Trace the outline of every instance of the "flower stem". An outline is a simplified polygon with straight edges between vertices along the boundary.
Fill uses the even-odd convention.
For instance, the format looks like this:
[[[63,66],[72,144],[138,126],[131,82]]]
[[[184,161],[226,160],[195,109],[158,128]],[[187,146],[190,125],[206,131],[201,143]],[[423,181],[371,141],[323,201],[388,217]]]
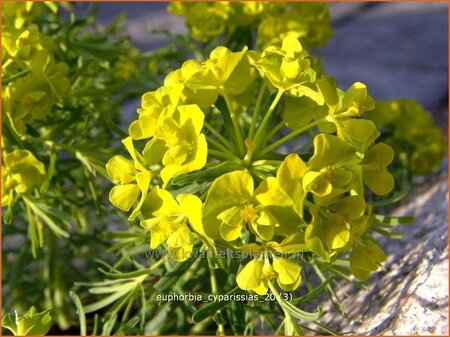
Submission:
[[[208,149],[208,154],[212,157],[218,157],[215,159],[223,160],[224,159],[235,162],[239,164],[241,163],[240,159],[234,157],[230,157],[230,156],[220,151],[215,150],[211,149]]]
[[[227,158],[233,161],[237,161],[239,164],[241,161],[241,159],[240,159],[233,153],[224,146],[214,139],[208,136],[206,136],[206,138],[207,142],[212,144],[214,146],[219,150],[223,152],[223,155],[226,155],[225,159],[226,158]]]
[[[274,127],[267,135],[263,140],[262,145],[263,146],[277,133],[285,126],[286,122],[283,120]]]
[[[262,99],[263,99],[266,87],[266,82],[264,81],[262,85],[259,93],[257,99],[253,112],[253,114],[248,137],[251,139],[253,138],[256,126],[258,116],[261,104],[262,104]]]
[[[303,127],[296,130],[292,132],[286,136],[273,143],[263,150],[259,155],[262,156],[275,149],[276,149],[285,143],[314,127],[325,121],[325,117],[321,119],[317,120],[310,123]]]
[[[294,324],[297,331],[294,330],[294,334],[297,335],[303,335],[303,333],[290,313],[284,308],[282,304],[284,301],[281,297],[278,291],[270,280],[268,282],[268,286],[272,293],[274,294],[275,298],[280,306],[285,316],[285,324],[289,324],[286,322],[289,321],[293,324]],[[286,332],[286,325],[285,327],[285,334]]]
[[[265,127],[271,116],[282,96],[285,90],[279,89],[275,98],[269,108],[260,124],[257,129],[254,141],[255,141],[256,147],[257,149],[260,148],[261,143],[261,139],[263,136],[264,131]]]
[[[243,140],[241,131],[237,116],[233,109],[230,99],[229,95],[227,93],[223,93],[224,98],[230,114],[236,138],[237,145],[238,147],[239,155],[243,156],[245,152],[244,144],[244,140]]]
[[[208,266],[210,274],[210,278],[211,290],[212,294],[217,294],[218,292],[217,282],[214,269],[208,262]],[[223,336],[225,336],[225,332],[224,325],[219,323],[218,326],[218,335]],[[220,309],[216,312],[220,313]]]
[[[204,125],[207,130],[217,137],[217,138],[228,150],[233,151],[234,149],[232,145],[227,141],[225,137],[224,137],[211,125],[208,122],[204,121]]]

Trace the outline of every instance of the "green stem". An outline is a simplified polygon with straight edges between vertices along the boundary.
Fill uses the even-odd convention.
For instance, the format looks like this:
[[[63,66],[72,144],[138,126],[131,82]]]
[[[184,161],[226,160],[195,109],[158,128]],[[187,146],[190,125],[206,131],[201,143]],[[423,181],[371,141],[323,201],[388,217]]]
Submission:
[[[277,133],[285,126],[286,122],[284,120],[280,122],[266,135],[268,136],[264,137],[262,144],[264,146],[268,141],[272,139],[273,136]]]
[[[262,104],[262,99],[263,99],[266,87],[266,82],[264,81],[262,85],[259,93],[257,99],[253,112],[253,113],[249,134],[249,139],[253,139],[254,134],[256,126],[258,116],[261,104]]]
[[[212,294],[217,294],[218,292],[217,281],[215,275],[214,268],[209,264],[208,263],[209,273],[210,271],[210,276],[211,290]],[[218,335],[223,336],[225,336],[225,332],[224,325],[222,324],[218,324]],[[220,309],[216,312],[220,313]]]
[[[250,173],[255,176],[261,179],[262,180],[263,180],[267,177],[264,175],[265,174],[261,172],[255,168],[249,168]]]
[[[2,80],[2,86],[6,86],[8,83],[16,79],[24,76],[28,74],[30,71],[29,69],[25,69],[23,70],[18,72],[14,74],[9,76],[5,76]]]
[[[314,127],[325,121],[325,117],[321,119],[317,120],[310,123],[303,127],[292,132],[286,136],[273,143],[263,150],[259,155],[262,156],[279,147],[285,143]]]
[[[241,130],[239,124],[236,113],[234,111],[228,94],[224,93],[223,95],[230,114],[237,142],[238,149],[241,156],[243,156],[245,152],[244,143],[242,136]]]
[[[285,316],[285,323],[286,325],[288,320],[289,321],[293,324],[295,325],[295,329],[297,329],[293,332],[297,335],[303,335],[303,331],[301,330],[293,316],[284,308],[282,304],[284,301],[281,297],[278,291],[274,286],[272,282],[269,279],[268,284],[269,288],[274,295],[283,312]]]
[[[256,145],[256,149],[259,149],[261,144],[261,139],[263,135],[265,127],[271,116],[282,96],[285,90],[279,89],[276,96],[265,115],[259,126],[256,132],[255,138],[254,140]]]
[[[208,149],[208,154],[212,156],[213,157],[219,157],[215,159],[224,159],[236,162],[239,162],[234,158],[233,158],[228,155],[223,153],[223,152],[211,149]]]
[[[206,136],[206,138],[207,142],[212,144],[213,145],[218,149],[223,152],[224,155],[227,155],[227,158],[234,161],[241,162],[241,158],[240,160],[235,154],[230,151],[224,146],[214,139],[208,136]]]
[[[149,272],[149,273],[154,270],[156,269],[167,261],[168,261],[168,260],[167,256],[165,256],[159,260],[152,265],[147,269]]]
[[[264,166],[269,165],[278,166],[283,162],[279,160],[256,160],[258,161],[254,161],[252,164],[253,167]]]
[[[227,141],[225,137],[224,137],[212,126],[208,123],[209,122],[204,121],[204,125],[211,133],[217,137],[217,138],[228,150],[233,151],[234,149],[232,145]]]

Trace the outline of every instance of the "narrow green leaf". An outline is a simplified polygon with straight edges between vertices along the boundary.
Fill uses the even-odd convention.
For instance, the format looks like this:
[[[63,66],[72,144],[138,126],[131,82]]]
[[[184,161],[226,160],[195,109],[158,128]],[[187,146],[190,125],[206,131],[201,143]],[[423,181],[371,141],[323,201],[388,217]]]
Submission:
[[[53,149],[50,155],[50,161],[47,170],[47,176],[40,189],[40,193],[43,194],[47,191],[50,185],[50,182],[54,174],[55,170],[55,166],[57,159],[57,155],[55,151]]]
[[[79,318],[80,326],[80,335],[83,336],[87,336],[86,323],[86,319],[84,310],[81,302],[77,294],[71,291],[69,294],[73,301],[75,305],[77,310],[77,314]]]
[[[237,147],[240,140],[236,139],[236,136],[234,130],[232,119],[225,100],[220,94],[215,104],[216,108],[218,109],[222,116],[226,134],[231,137],[235,146]]]
[[[380,214],[376,214],[375,217],[376,220],[382,223],[383,223],[395,226],[396,225],[403,224],[407,224],[411,223],[416,219],[413,217],[394,217],[384,216]]]
[[[326,288],[331,282],[334,278],[335,277],[329,277],[317,287],[304,296],[294,299],[291,303],[295,305],[305,303],[307,303],[318,297]]]
[[[126,295],[128,293],[133,290],[136,285],[132,282],[130,282],[122,287],[121,290],[118,291],[98,301],[93,303],[86,306],[85,307],[85,311],[86,313],[90,313],[101,309],[107,306]],[[91,288],[90,291],[92,290]]]
[[[372,202],[372,206],[376,207],[387,206],[392,205],[398,202],[408,195],[411,189],[409,188],[408,188],[388,198]]]
[[[228,302],[224,301],[214,301],[209,303],[200,309],[195,312],[192,316],[192,322],[197,323],[207,318],[212,316],[220,309],[228,304]],[[231,290],[224,295],[240,294],[244,294],[246,292],[238,287],[236,287]]]
[[[115,324],[117,319],[117,315],[113,315],[104,323],[101,335],[104,336],[110,336]]]
[[[327,335],[328,334],[336,336],[341,336],[345,334],[338,331],[334,330],[330,328],[325,325],[318,322],[314,322],[323,332],[320,332],[322,335],[324,331]]]
[[[128,335],[132,330],[140,321],[140,317],[136,316],[126,322],[114,335],[117,336],[121,336]]]
[[[114,273],[108,272],[102,269],[103,268],[99,268],[97,269],[108,277],[112,279],[129,279],[134,278],[138,276],[149,274],[152,271],[149,269],[139,270],[131,272],[125,273]]]
[[[117,124],[117,123],[112,120],[113,119],[108,119],[106,122],[107,127],[113,132],[118,135],[121,139],[125,138],[129,136],[129,134],[121,129]]]
[[[310,313],[302,310],[298,308],[289,302],[283,300],[280,304],[281,306],[293,316],[298,319],[300,319],[309,322],[315,321],[320,318],[320,317],[322,313],[322,309],[320,307],[317,312]]]
[[[70,237],[69,233],[59,227],[51,218],[34,203],[24,198],[24,199],[29,206],[38,217],[42,219],[57,236],[63,237],[67,238]]]
[[[189,268],[195,260],[192,256],[189,259],[181,263],[177,263],[177,265],[166,275],[161,278],[154,286],[155,289],[161,292],[165,292],[169,291],[172,287],[178,280]]]

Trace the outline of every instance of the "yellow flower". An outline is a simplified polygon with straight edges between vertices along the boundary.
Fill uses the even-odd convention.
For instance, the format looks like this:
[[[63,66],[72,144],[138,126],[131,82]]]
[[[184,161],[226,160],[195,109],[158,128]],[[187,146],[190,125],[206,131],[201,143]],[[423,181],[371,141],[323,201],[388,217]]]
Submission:
[[[174,111],[164,110],[159,120],[155,133],[155,137],[165,142],[166,150],[162,159],[164,167],[161,172],[161,177],[165,185],[174,177],[180,174],[190,172],[201,169],[205,166],[207,157],[207,145],[206,138],[201,132],[203,126],[204,114],[197,105],[179,105]]]
[[[139,115],[139,119],[131,123],[129,127],[129,133],[132,138],[136,140],[150,138],[154,136],[155,130],[160,116],[163,110],[171,110],[175,109],[179,102],[183,86],[178,85],[171,87],[164,86],[152,92],[145,93],[142,97],[141,103],[142,107],[136,110]]]
[[[169,192],[156,186],[148,195],[145,203],[142,208],[142,212],[146,220],[141,221],[141,225],[151,231],[151,237],[150,246],[153,250],[164,242],[167,244],[171,257],[178,262],[184,261],[191,256],[194,240],[192,233],[193,230],[210,248],[212,244],[206,236],[201,219],[202,203],[200,199],[194,195],[190,194],[181,194],[175,200]]]
[[[205,203],[204,217],[205,229],[209,237],[216,239],[222,239],[226,241],[233,241],[239,238],[245,225],[262,240],[270,240],[276,235],[286,236],[295,232],[300,221],[297,214],[294,210],[292,199],[282,191],[276,178],[272,177],[266,178],[255,191],[252,176],[244,171],[235,171],[223,175],[216,179],[210,187]]]
[[[381,263],[386,260],[386,256],[382,250],[379,245],[372,241],[368,240],[356,242],[354,246],[350,255],[350,266],[352,274],[357,278],[363,281],[368,279],[370,275],[370,272],[375,271],[380,268]]]
[[[272,265],[267,256],[263,258],[259,258],[251,260],[238,274],[236,280],[239,287],[244,290],[253,291],[260,295],[267,293],[268,289],[268,283],[271,279],[276,278],[277,282],[281,289],[288,291],[292,291],[298,288],[301,282],[301,266],[295,262],[282,258],[273,257]]]
[[[316,72],[310,67],[311,63],[308,57],[308,53],[303,48],[299,41],[294,36],[287,36],[283,41],[281,48],[273,46],[267,47],[261,55],[261,59],[255,63],[262,71],[273,86],[281,90],[289,90],[297,88],[315,81],[316,76]]]
[[[140,194],[141,198],[128,220],[133,220],[138,214],[148,192],[153,174],[147,169],[144,157],[135,150],[131,136],[122,141],[134,161],[129,160],[122,156],[118,155],[110,159],[106,165],[106,169],[113,183],[118,185],[112,188],[109,195],[109,199],[112,204],[122,210],[127,211],[135,204]]]
[[[15,151],[5,154],[3,159],[5,165],[2,169],[2,204],[6,205],[12,202],[13,195],[13,191],[19,194],[28,194],[34,186],[40,187],[44,181],[46,176],[46,172],[44,164],[37,159],[29,150],[16,150]]]

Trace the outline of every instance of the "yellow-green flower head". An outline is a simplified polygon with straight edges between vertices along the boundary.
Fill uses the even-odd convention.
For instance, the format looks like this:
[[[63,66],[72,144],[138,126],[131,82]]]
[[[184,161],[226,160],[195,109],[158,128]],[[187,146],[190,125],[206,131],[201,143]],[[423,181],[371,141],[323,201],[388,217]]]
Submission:
[[[151,231],[151,236],[150,247],[154,249],[166,242],[171,258],[179,262],[184,261],[191,256],[194,241],[193,232],[210,246],[211,246],[210,240],[206,238],[203,227],[201,215],[202,211],[202,203],[200,199],[194,195],[190,194],[181,194],[175,200],[170,192],[156,186],[148,195],[142,208],[142,212],[146,220],[141,221],[141,225]]]
[[[273,45],[280,45],[285,37],[290,35],[313,48],[324,45],[332,35],[328,5],[324,3],[296,3],[250,2],[232,2],[221,1],[217,2],[172,2],[169,6],[169,11],[176,15],[185,16],[187,24],[194,38],[203,42],[207,42],[222,34],[229,35],[233,33],[235,29],[240,27],[257,32],[257,46],[261,49]]]
[[[29,61],[38,53],[50,53],[53,47],[51,38],[50,39],[40,32],[38,26],[32,25],[23,31],[12,28],[8,28],[2,31],[2,46],[7,53],[14,59],[18,61]]]
[[[189,60],[184,62],[181,68],[170,73],[165,77],[164,85],[170,87],[182,84],[182,99],[184,103],[196,104],[205,109],[209,108],[216,100],[218,96],[218,87],[219,85],[218,80],[212,71],[203,65],[198,63],[194,60]]]
[[[386,135],[385,142],[394,148],[397,158],[415,174],[426,174],[438,168],[445,155],[447,148],[447,143],[442,130],[437,127],[430,114],[414,100],[408,99],[401,99],[393,101],[380,101],[374,110],[368,113],[367,117],[375,122],[378,127],[384,131]]]
[[[257,20],[264,10],[267,4],[267,3],[263,2],[256,1],[252,2],[229,2],[228,4],[231,10],[229,16],[227,28],[229,28],[229,25],[234,26],[246,26],[252,24],[256,20]]]
[[[288,127],[292,130],[296,130],[301,128],[305,126],[313,120],[317,120],[326,117],[328,113],[327,107],[323,103],[323,99],[320,97],[308,97],[306,94],[301,97],[297,97],[292,95],[287,95],[285,102],[284,114],[283,117],[287,127]],[[311,90],[310,94],[314,95],[313,90]],[[323,124],[328,124],[328,122],[324,122]]]
[[[334,79],[330,77],[322,77],[317,82],[318,87],[323,96],[324,102],[328,109],[328,119],[331,123],[328,125],[323,125],[320,131],[332,133],[337,131],[337,136],[341,139],[354,146],[358,151],[363,152],[381,135],[373,121],[358,118],[365,112],[374,109],[374,101],[372,97],[368,95],[367,88],[363,83],[357,82],[352,85],[345,93],[336,87]]]
[[[118,155],[110,159],[106,165],[107,174],[112,178],[112,182],[117,185],[112,188],[109,195],[109,199],[112,204],[122,210],[127,211],[134,205],[141,195],[139,203],[137,204],[129,218],[131,221],[137,216],[145,200],[154,174],[147,169],[145,159],[142,155],[135,150],[131,136],[122,141],[134,161],[129,160],[122,156]]]
[[[262,54],[260,59],[256,62],[256,66],[262,71],[270,83],[279,90],[290,90],[315,81],[316,75],[315,71],[310,66],[311,62],[308,58],[308,53],[303,48],[299,41],[294,36],[288,36],[283,39],[281,48],[273,46],[267,47]]]
[[[301,41],[301,43],[314,48],[324,45],[332,35],[333,33],[330,23],[330,17],[327,3],[314,3],[310,2],[306,3],[294,2],[289,3],[272,3],[268,4],[257,29],[257,46],[262,49],[271,45],[281,45],[282,40],[287,36],[292,36]]]
[[[188,3],[178,2],[174,2],[169,5],[169,10],[175,14],[186,16],[186,23],[190,30],[193,37],[199,41],[206,42],[212,38],[221,34],[226,27],[226,22],[230,8],[228,2],[194,2]]]
[[[353,167],[361,160],[356,155],[355,149],[350,145],[333,135],[319,134],[314,139],[314,153],[308,162],[308,166],[309,170],[305,174],[303,178],[303,187],[305,191],[311,192],[314,196],[319,197],[332,198],[348,191],[351,187],[353,179]]]
[[[238,274],[236,280],[239,287],[244,290],[253,291],[260,295],[266,294],[268,290],[268,282],[272,279],[276,278],[277,282],[281,289],[288,291],[292,291],[297,289],[301,282],[301,271],[302,267],[298,264],[285,258],[274,257],[271,264],[268,257],[262,258],[263,257],[251,260]]]
[[[47,334],[50,329],[52,325],[52,318],[50,314],[51,309],[50,308],[41,312],[37,312],[36,308],[32,306],[25,315],[19,315],[15,310],[15,316],[14,321],[9,313],[5,314],[2,320],[2,327],[3,327],[9,330],[16,336],[42,336]]]
[[[13,191],[19,194],[26,194],[30,192],[34,186],[40,187],[45,180],[46,172],[44,164],[37,159],[29,150],[16,150],[9,153],[5,153],[3,159],[4,163],[4,167],[2,167],[2,204],[6,205],[12,202],[13,195]]]
[[[267,177],[255,191],[253,179],[250,174],[244,171],[235,171],[223,175],[215,180],[209,189],[205,203],[203,219],[207,235],[214,240],[234,241],[240,237],[246,225],[260,240],[270,241],[275,235],[286,236],[296,232],[300,220],[293,207],[293,201],[280,187],[276,177]]]
[[[327,261],[336,253],[336,250],[346,250],[350,248],[353,242],[353,235],[360,232],[362,226],[366,226],[367,219],[366,216],[366,204],[364,198],[358,195],[353,195],[334,200],[324,206],[312,205],[310,211],[313,218],[312,222],[306,227],[305,234],[305,241],[307,248]]]
[[[161,87],[155,91],[145,93],[142,97],[141,104],[141,108],[137,109],[139,116],[138,120],[131,123],[129,127],[129,133],[132,138],[136,140],[143,139],[147,139],[152,137],[155,135],[155,131],[160,115],[164,109],[171,110],[175,109],[181,99],[183,87],[182,85],[176,85],[172,86],[165,86]]]
[[[368,279],[371,272],[379,269],[382,262],[386,261],[386,256],[380,247],[372,240],[365,240],[361,241],[357,241],[354,246],[350,255],[350,268],[353,275],[360,280],[364,281]]]
[[[379,195],[385,195],[392,191],[394,187],[394,179],[390,173],[386,169],[389,164],[391,164],[394,158],[394,152],[391,147],[383,143],[378,143],[368,149],[362,162],[364,183],[375,193]]]
[[[54,97],[48,84],[42,77],[34,74],[30,74],[23,78],[19,79],[9,84],[5,89],[3,95],[3,105],[4,111],[9,120],[15,132],[20,135],[25,133],[26,129],[26,124],[45,118],[51,111],[53,106]]]
[[[33,22],[41,16],[43,4],[32,1],[27,1],[25,2],[3,2],[1,6],[2,6],[2,27],[10,25],[17,29],[24,27],[28,23]]]
[[[207,145],[206,138],[201,132],[203,126],[204,114],[197,105],[192,104],[190,105],[178,105],[174,111],[164,110],[158,121],[158,124],[154,134],[156,138],[165,142],[166,150],[162,159],[164,167],[161,172],[161,177],[165,185],[174,177],[180,174],[199,170],[205,166],[207,158]]]
[[[232,95],[239,95],[248,90],[255,79],[256,74],[254,69],[251,65],[253,61],[245,47],[241,52],[233,52],[225,47],[221,46],[214,49],[210,54],[210,59],[204,62],[207,67],[211,69],[216,76],[221,93],[225,92]]]

